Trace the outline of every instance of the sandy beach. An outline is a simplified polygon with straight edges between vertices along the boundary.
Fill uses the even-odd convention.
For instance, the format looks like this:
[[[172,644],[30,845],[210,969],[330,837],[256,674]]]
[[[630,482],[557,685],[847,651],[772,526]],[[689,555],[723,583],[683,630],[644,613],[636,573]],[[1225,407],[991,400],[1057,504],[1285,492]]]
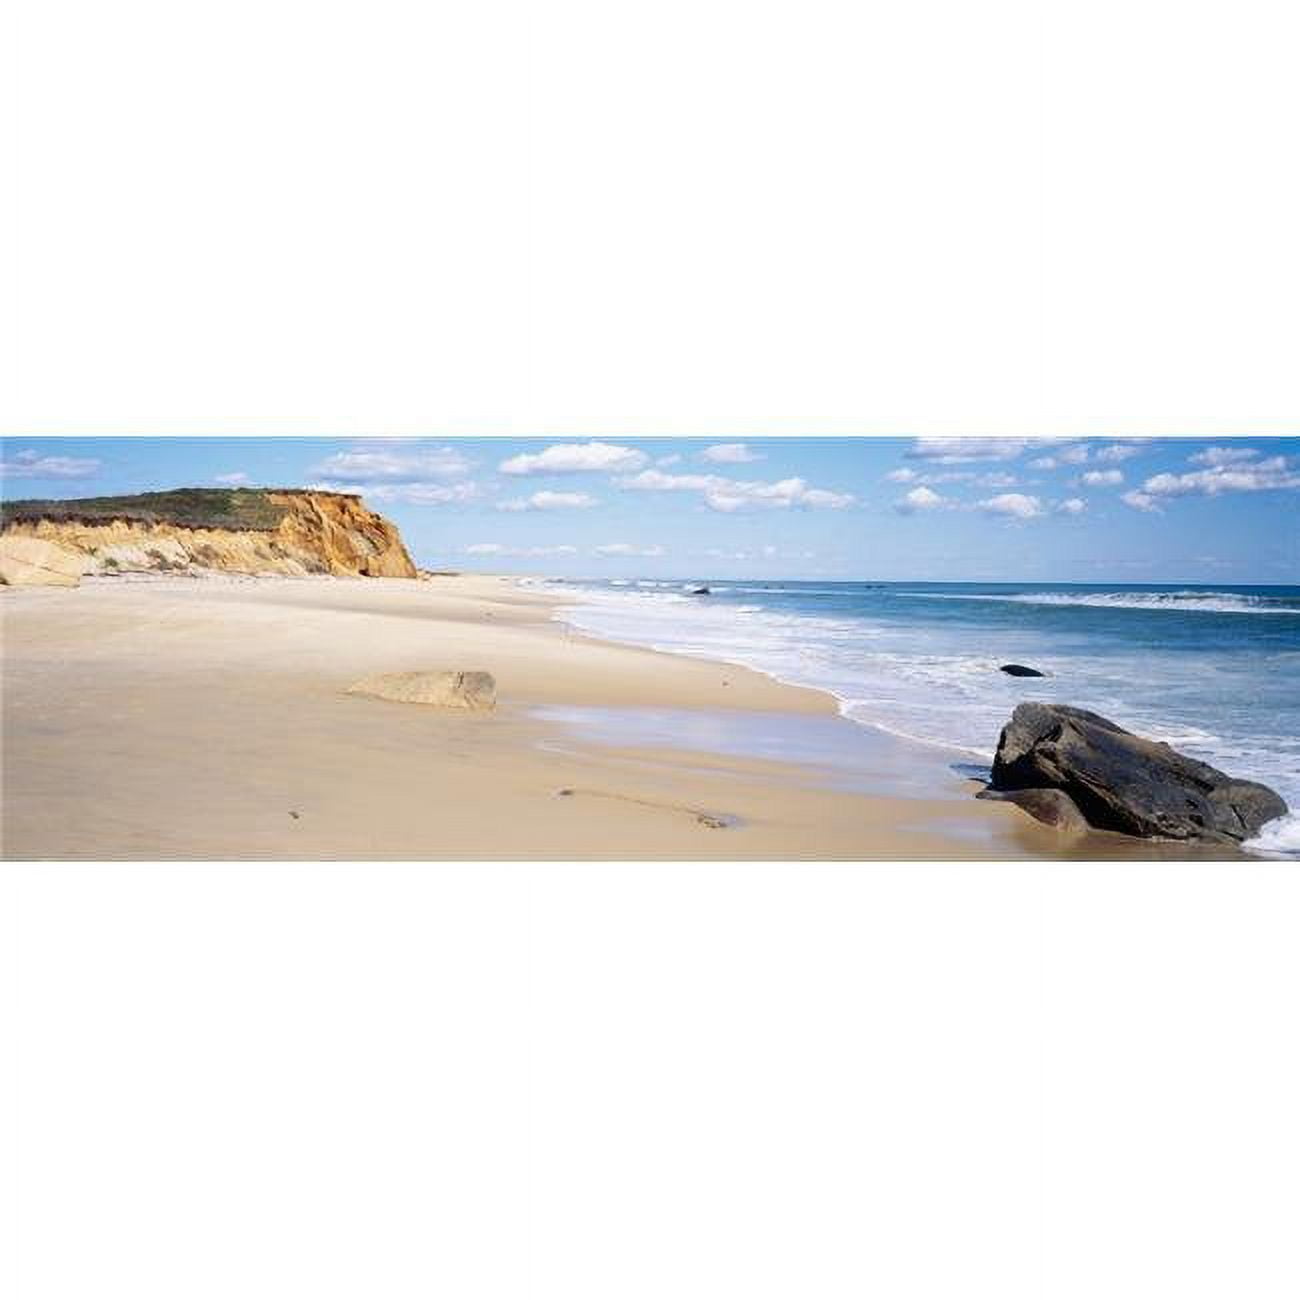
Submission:
[[[941,760],[840,718],[830,695],[784,685],[747,669],[589,639],[557,619],[558,596],[508,577],[451,576],[418,582],[382,579],[99,579],[75,589],[17,589],[3,594],[3,853],[7,859],[956,859],[1132,855],[1133,845],[1103,836],[1070,845],[1014,808],[973,800],[972,787]],[[366,675],[424,669],[487,670],[498,680],[498,707],[490,713],[464,713],[347,695],[347,687]]]

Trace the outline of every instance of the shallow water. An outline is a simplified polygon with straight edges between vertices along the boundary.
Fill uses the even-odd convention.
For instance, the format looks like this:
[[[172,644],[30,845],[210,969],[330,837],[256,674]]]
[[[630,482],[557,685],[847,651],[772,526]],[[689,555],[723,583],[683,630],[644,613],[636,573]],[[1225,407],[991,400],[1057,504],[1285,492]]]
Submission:
[[[841,717],[734,710],[691,710],[547,706],[530,711],[538,719],[561,724],[585,741],[611,747],[673,749],[796,765],[816,775],[819,783],[837,789],[910,798],[935,797],[937,784],[947,780],[956,789],[984,768],[958,771],[937,750],[919,759],[916,747],[890,737],[875,735]]]

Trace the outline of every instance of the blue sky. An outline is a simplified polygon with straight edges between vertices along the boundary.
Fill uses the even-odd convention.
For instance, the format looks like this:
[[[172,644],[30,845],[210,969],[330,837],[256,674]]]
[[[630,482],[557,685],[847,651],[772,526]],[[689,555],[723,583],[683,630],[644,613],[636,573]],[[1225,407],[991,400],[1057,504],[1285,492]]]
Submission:
[[[4,498],[93,496],[185,486],[318,486],[361,493],[369,504],[398,524],[418,564],[429,567],[587,576],[836,578],[840,579],[1297,583],[1300,575],[1300,439],[753,438],[749,442],[611,437],[605,439],[427,438],[5,438],[2,457]]]

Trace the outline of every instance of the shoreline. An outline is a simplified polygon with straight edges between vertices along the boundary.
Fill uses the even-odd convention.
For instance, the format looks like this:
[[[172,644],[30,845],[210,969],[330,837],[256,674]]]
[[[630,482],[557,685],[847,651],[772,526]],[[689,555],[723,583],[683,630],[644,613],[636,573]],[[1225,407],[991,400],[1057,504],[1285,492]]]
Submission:
[[[910,743],[845,718],[834,695],[739,665],[603,640],[573,629],[558,613],[568,600],[505,575],[459,575],[416,582],[384,579],[101,579],[74,589],[10,589],[0,602],[4,628],[4,858],[9,859],[565,860],[676,859],[926,860],[1245,857],[1098,835],[1070,842],[1013,807],[971,798],[970,784]],[[373,673],[435,668],[486,669],[498,679],[499,705],[491,714],[460,714],[345,695],[350,682]]]
[[[984,751],[947,741],[926,739],[890,727],[877,719],[855,719],[848,711],[849,703],[827,687],[790,681],[778,675],[775,671],[737,659],[690,653],[660,644],[597,635],[568,623],[575,635],[587,637],[598,643],[651,650],[655,653],[677,658],[694,659],[757,674],[784,688],[813,692],[826,698],[830,703],[830,709],[838,718],[921,753],[946,755],[955,762],[977,759],[986,764],[991,763],[994,750]],[[578,607],[580,601],[559,601],[556,621],[567,622],[557,616],[565,609]],[[584,589],[576,585],[568,590],[577,592]]]

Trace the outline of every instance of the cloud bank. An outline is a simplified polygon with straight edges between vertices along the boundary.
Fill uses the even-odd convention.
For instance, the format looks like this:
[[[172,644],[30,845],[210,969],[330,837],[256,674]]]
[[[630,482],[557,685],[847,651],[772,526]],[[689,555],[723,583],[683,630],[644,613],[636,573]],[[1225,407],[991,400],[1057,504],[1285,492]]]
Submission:
[[[583,444],[555,444],[538,453],[525,453],[507,459],[499,465],[500,472],[511,475],[630,472],[641,468],[648,463],[647,455],[635,449],[596,441]]]
[[[0,460],[0,477],[17,479],[28,478],[83,479],[95,476],[100,470],[102,462],[96,459],[59,456],[45,456],[33,449],[17,452],[11,460]]]

